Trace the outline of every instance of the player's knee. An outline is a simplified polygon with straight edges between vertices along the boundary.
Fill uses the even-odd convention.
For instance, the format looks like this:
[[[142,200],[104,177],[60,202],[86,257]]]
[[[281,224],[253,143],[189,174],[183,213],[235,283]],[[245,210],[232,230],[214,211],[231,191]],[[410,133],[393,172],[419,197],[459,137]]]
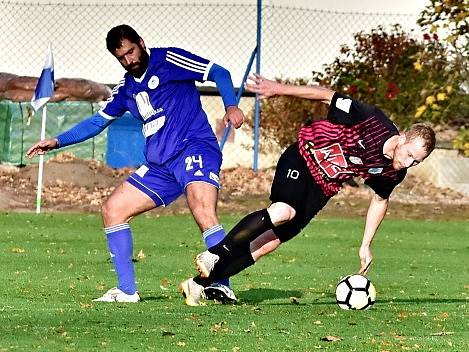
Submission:
[[[108,200],[106,200],[101,207],[101,214],[103,221],[105,227],[113,226],[128,221],[119,216],[119,212],[118,209],[112,201]]]
[[[272,224],[275,226],[282,224],[291,220],[295,217],[296,213],[295,209],[289,205],[281,202],[277,202],[270,205],[270,206],[267,210],[271,219]]]

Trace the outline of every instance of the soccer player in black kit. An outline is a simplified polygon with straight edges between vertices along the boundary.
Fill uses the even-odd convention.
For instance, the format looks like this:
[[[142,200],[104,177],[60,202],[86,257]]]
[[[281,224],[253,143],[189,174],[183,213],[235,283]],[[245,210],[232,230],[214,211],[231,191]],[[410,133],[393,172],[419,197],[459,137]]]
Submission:
[[[298,234],[341,188],[344,182],[359,175],[374,192],[367,214],[363,238],[359,251],[360,263],[359,274],[366,274],[372,261],[371,242],[386,213],[389,197],[394,188],[404,179],[407,169],[423,161],[435,148],[435,134],[431,128],[423,124],[414,124],[408,131],[400,133],[397,128],[379,108],[365,104],[324,87],[287,85],[254,75],[246,86],[249,91],[259,94],[260,99],[280,95],[286,95],[320,101],[330,106],[326,119],[312,122],[300,129],[297,142],[288,147],[281,156],[277,164],[270,195],[271,205],[267,208],[252,213],[243,218],[226,236],[222,241],[196,257],[196,265],[200,275],[185,281],[187,289],[182,293],[196,306],[204,296],[203,289],[217,279],[234,275],[252,265],[261,257],[275,250],[280,245]]]

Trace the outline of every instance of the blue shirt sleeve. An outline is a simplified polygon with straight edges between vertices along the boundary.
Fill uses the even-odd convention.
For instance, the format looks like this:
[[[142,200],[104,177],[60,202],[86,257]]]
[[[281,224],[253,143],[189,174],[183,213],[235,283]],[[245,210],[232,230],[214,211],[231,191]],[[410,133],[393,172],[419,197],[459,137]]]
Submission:
[[[210,69],[213,64],[212,62],[182,49],[173,47],[171,48],[167,48],[165,57],[165,61],[169,64],[171,78],[175,80],[196,80],[202,82],[207,80]]]
[[[235,92],[230,73],[228,70],[216,64],[213,64],[208,75],[208,80],[215,82],[218,89],[222,98],[225,108],[238,105]]]
[[[111,95],[106,101],[104,106],[100,109],[99,113],[103,116],[109,119],[117,118],[123,115],[128,109],[126,103],[126,99],[127,99],[126,95],[125,76],[112,90]]]
[[[63,147],[81,142],[97,135],[101,132],[111,123],[116,120],[104,118],[99,112],[95,114],[82,121],[67,131],[60,134],[56,137],[59,143],[59,147]]]

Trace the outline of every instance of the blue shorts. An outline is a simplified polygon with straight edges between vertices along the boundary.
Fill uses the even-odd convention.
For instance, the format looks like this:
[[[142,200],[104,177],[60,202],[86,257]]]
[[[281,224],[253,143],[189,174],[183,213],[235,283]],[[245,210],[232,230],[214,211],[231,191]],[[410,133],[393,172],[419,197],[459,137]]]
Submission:
[[[164,206],[168,205],[184,193],[188,184],[196,182],[202,182],[210,184],[219,189],[219,174],[222,161],[222,155],[217,143],[206,141],[192,141],[187,145],[185,149],[162,165],[156,165],[151,163],[147,163],[143,165],[132,174],[126,181],[131,184],[146,194],[154,201],[157,206]]]

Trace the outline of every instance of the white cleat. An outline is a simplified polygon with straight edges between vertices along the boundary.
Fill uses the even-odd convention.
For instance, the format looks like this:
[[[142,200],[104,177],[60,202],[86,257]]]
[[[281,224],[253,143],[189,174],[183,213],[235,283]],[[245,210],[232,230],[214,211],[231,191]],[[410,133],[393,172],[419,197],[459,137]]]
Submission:
[[[199,272],[201,277],[204,278],[208,278],[213,269],[215,265],[219,260],[219,256],[210,252],[208,250],[203,252],[196,256],[196,260],[195,261],[196,267]]]
[[[103,296],[93,300],[95,302],[114,302],[131,303],[135,303],[140,301],[140,297],[137,291],[133,294],[131,295],[125,293],[116,287],[113,288],[109,289]]]
[[[201,299],[205,298],[204,287],[198,284],[191,278],[179,284],[179,290],[185,298],[185,303],[190,306],[197,306],[201,305]]]

